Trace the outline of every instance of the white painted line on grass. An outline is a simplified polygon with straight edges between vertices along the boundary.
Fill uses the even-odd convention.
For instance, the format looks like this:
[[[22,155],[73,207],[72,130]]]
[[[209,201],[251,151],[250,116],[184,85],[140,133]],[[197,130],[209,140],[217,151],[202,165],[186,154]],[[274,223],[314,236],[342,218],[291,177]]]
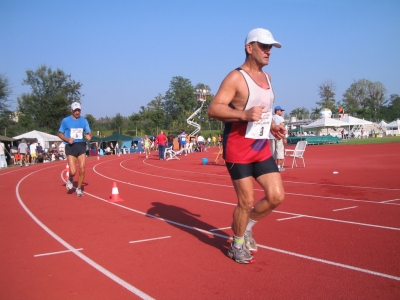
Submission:
[[[38,257],[43,256],[53,255],[65,253],[72,252],[72,250],[63,250],[65,251],[51,252],[42,254],[38,254],[34,255],[34,257]],[[83,248],[78,248],[76,249],[73,250],[79,251],[83,250]]]
[[[170,238],[172,237],[170,236],[166,236],[162,237],[147,239],[133,241],[128,242],[130,243],[135,243],[146,242],[150,241],[163,239]]]
[[[305,216],[299,215],[291,217],[277,219],[277,221],[281,221],[294,219],[303,217]]]
[[[342,208],[333,210],[334,212],[339,211],[351,209],[356,208],[359,206],[354,206],[352,207]]]

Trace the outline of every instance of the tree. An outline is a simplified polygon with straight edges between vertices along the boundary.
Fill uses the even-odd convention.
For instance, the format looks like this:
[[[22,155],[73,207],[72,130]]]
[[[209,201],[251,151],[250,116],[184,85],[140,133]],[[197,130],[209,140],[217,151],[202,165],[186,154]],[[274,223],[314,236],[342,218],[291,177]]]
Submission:
[[[120,113],[117,113],[114,119],[113,118],[113,123],[114,123],[116,130],[117,128],[118,133],[121,133],[121,128],[123,127],[124,121],[124,117],[122,117]]]
[[[335,92],[336,87],[333,81],[331,80],[326,80],[325,82],[321,83],[318,87],[318,93],[320,97],[321,101],[315,103],[322,109],[323,108],[327,108],[333,111],[336,111],[336,107]]]
[[[155,132],[158,133],[159,129],[164,124],[165,120],[165,116],[162,102],[163,98],[161,94],[157,94],[159,95],[154,99],[147,105],[147,114],[150,120],[154,123],[156,127]]]
[[[387,101],[385,98],[386,89],[382,83],[378,82],[372,82],[366,79],[361,79],[357,81],[354,81],[344,94],[342,102],[346,113],[352,114],[356,114],[361,117],[365,117],[369,118],[373,117],[376,119],[378,113]]]
[[[174,121],[177,121],[178,126],[185,126],[187,117],[189,117],[188,113],[193,113],[196,108],[198,104],[195,97],[194,93],[194,89],[189,79],[178,76],[172,78],[169,89],[165,94],[163,103],[166,114],[166,126],[170,128]]]
[[[400,114],[400,96],[397,94],[391,94],[389,100],[388,99],[389,104],[388,106],[384,106],[380,109],[378,115],[376,116],[380,119],[383,119],[390,122],[391,121],[396,119],[399,118]]]
[[[70,113],[69,106],[72,102],[80,102],[81,98],[80,88],[82,84],[71,79],[71,75],[65,74],[62,70],[58,69],[54,71],[42,64],[36,71],[28,70],[26,72],[27,77],[23,81],[23,85],[31,85],[31,93],[23,94],[17,99],[20,112],[25,115],[31,118],[32,122],[39,127],[45,127],[55,132],[57,131],[60,121]]]
[[[94,116],[90,114],[86,114],[84,117],[86,118],[93,133],[94,127],[95,129],[96,120]]]
[[[308,117],[310,113],[308,109],[304,107],[300,107],[302,108],[296,108],[290,112],[290,116],[294,116],[298,119],[296,120],[302,120],[307,117]]]
[[[9,109],[10,107],[10,101],[9,97],[12,93],[12,89],[10,86],[8,79],[5,75],[0,74],[0,133],[6,135],[7,133],[7,128],[14,123],[10,118],[10,117],[12,113]]]

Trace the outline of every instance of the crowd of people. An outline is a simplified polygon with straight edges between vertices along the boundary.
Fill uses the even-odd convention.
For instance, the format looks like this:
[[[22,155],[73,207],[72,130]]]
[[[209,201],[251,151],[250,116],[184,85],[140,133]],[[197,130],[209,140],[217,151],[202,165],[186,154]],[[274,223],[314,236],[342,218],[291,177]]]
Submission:
[[[23,138],[18,144],[18,146],[14,146],[8,145],[8,147],[2,142],[0,142],[0,168],[6,168],[8,164],[14,164],[22,166],[20,167],[27,166],[37,163],[42,163],[59,160],[66,160],[65,152],[63,143],[57,142],[53,142],[49,148],[50,149],[44,149],[42,145],[38,142],[34,141],[27,141]]]

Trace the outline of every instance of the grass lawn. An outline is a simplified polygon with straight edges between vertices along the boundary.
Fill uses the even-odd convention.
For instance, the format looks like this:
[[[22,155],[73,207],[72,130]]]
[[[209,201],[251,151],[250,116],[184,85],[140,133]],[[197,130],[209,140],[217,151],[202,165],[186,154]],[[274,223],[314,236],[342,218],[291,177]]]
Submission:
[[[346,145],[346,144],[350,145],[363,144],[376,144],[385,143],[400,142],[400,137],[398,136],[393,136],[391,137],[374,138],[354,139],[350,139],[346,141],[341,141],[340,144],[342,145]]]

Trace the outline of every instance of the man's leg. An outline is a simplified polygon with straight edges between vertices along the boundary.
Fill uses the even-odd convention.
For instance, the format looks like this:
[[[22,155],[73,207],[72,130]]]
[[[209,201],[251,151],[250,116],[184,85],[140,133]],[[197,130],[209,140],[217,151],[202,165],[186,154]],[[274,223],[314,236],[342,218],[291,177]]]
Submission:
[[[233,215],[233,223],[232,227],[234,234],[233,238],[233,242],[230,247],[228,251],[227,255],[234,260],[239,263],[248,264],[254,262],[253,257],[249,251],[245,246],[244,241],[244,234],[249,217],[250,212],[252,208],[254,201],[254,196],[253,181],[252,177],[247,177],[245,178],[236,180],[232,180],[238,199],[238,204],[235,209]]]
[[[86,155],[85,153],[78,156],[77,160],[78,158],[79,171],[78,184],[77,188],[81,189],[82,184],[85,176],[85,169],[86,159]]]
[[[248,220],[254,204],[254,194],[253,177],[247,177],[242,179],[236,180],[232,180],[238,199],[238,204],[235,209],[233,215],[233,230],[235,235],[241,237],[243,236],[245,231]]]
[[[253,209],[251,211],[249,216],[252,220],[256,221],[260,220],[269,214],[274,209],[282,203],[284,199],[284,190],[282,181],[280,173],[274,172],[275,173],[270,173],[259,176],[256,180],[263,188],[266,196],[264,198],[257,202]]]

